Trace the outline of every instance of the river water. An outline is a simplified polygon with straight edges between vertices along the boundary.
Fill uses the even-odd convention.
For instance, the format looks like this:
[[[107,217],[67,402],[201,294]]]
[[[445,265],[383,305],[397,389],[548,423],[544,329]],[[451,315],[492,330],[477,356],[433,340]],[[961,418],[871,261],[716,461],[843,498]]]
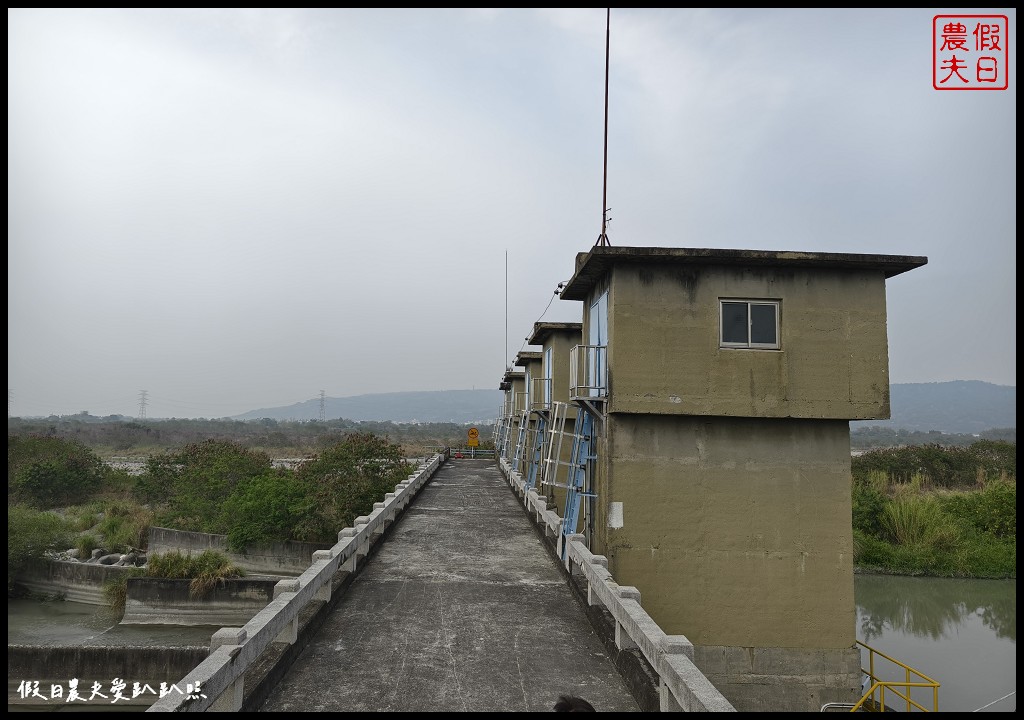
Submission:
[[[213,634],[220,627],[206,626],[170,626],[142,625],[138,626],[120,625],[108,608],[76,602],[56,601],[42,602],[24,599],[8,599],[8,644],[59,646],[161,646],[176,647],[208,645]]]
[[[857,607],[857,636],[863,643],[913,668],[941,684],[938,695],[939,712],[955,711],[1014,712],[1016,708],[1016,580],[970,580],[870,575],[856,575],[855,580],[855,600]],[[913,698],[930,709],[932,701],[922,702],[923,696],[915,692]],[[886,702],[897,699],[887,695]]]
[[[882,653],[900,661],[940,683],[939,711],[1016,711],[1016,694],[1000,699],[1016,690],[1016,580],[965,580],[872,575],[855,575],[858,639]],[[8,644],[59,645],[207,645],[216,627],[142,626],[119,626],[105,608],[70,602],[39,602],[27,600],[8,600]],[[930,696],[925,705],[931,707]]]

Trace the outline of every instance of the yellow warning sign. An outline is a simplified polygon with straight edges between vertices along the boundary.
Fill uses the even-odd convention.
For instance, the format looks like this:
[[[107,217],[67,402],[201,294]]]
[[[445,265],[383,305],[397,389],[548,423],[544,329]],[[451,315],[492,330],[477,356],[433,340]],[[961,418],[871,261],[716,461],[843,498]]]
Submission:
[[[479,443],[479,432],[477,428],[474,427],[469,429],[468,436],[467,447],[478,447]]]

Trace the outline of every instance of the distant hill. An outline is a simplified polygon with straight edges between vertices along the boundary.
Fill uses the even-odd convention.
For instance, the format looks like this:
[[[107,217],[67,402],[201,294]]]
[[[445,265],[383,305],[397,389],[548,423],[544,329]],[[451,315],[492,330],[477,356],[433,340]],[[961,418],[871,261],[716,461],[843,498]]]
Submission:
[[[850,428],[876,426],[948,433],[976,433],[995,428],[1016,428],[1016,388],[977,381],[952,381],[939,383],[892,384],[890,389],[891,419],[853,422]],[[502,403],[504,393],[495,389],[368,394],[339,398],[325,398],[325,414],[327,419],[341,418],[358,421],[482,423],[495,418]],[[269,418],[280,420],[315,420],[319,418],[320,400],[316,398],[284,407],[258,409],[233,417],[242,420]]]
[[[342,418],[357,421],[425,422],[482,423],[496,419],[502,404],[504,393],[497,389],[403,392],[359,395],[340,398],[324,398],[325,419]],[[320,416],[320,400],[317,398],[283,407],[258,409],[232,417],[241,420],[268,418],[279,420],[317,420]]]
[[[933,383],[894,384],[890,386],[891,419],[887,421],[878,420],[851,422],[851,428],[875,426],[921,431],[939,431],[945,433],[976,433],[995,428],[1016,428],[1016,387],[999,385],[978,381],[961,381]]]

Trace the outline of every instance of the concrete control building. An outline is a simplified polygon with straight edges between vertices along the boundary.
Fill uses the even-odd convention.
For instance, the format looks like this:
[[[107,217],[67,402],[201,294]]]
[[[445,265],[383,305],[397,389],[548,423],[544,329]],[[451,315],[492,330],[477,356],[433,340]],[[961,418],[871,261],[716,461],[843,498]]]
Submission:
[[[592,552],[605,555],[615,582],[640,589],[644,607],[667,634],[683,634],[694,644],[696,665],[739,710],[818,710],[823,703],[857,700],[861,677],[855,623],[849,421],[890,417],[885,281],[927,263],[924,257],[740,250],[598,246],[577,256],[574,274],[561,293],[561,299],[583,302],[582,344],[572,349],[570,395],[580,408],[593,416],[593,457],[588,464],[584,532]]]

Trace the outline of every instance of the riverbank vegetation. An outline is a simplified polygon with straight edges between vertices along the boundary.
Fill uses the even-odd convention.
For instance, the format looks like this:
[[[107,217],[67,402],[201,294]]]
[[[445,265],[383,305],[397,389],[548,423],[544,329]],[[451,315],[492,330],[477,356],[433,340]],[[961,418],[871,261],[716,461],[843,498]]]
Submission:
[[[860,569],[882,573],[972,578],[1016,578],[1016,443],[983,440],[966,447],[914,446],[871,451],[852,459],[853,498],[854,562]]]
[[[16,578],[33,563],[41,560],[47,552],[70,547],[74,536],[73,527],[62,517],[54,513],[43,511],[19,504],[11,504],[9,500],[8,511],[8,596],[14,591]]]
[[[366,515],[414,469],[399,445],[369,433],[348,433],[294,466],[275,467],[269,454],[225,440],[210,439],[149,457],[141,474],[132,476],[111,468],[77,440],[52,437],[9,436],[9,588],[11,594],[15,576],[35,560],[74,548],[77,559],[86,560],[98,549],[105,554],[145,551],[151,526],[226,535],[230,551],[242,552],[251,545],[291,540],[334,544],[339,530],[352,525],[356,517]]]
[[[190,595],[194,598],[204,597],[225,579],[245,577],[244,570],[232,563],[226,555],[212,550],[206,550],[196,556],[175,551],[149,557],[146,566],[146,576],[153,578],[176,579],[190,579]]]
[[[191,598],[200,598],[206,596],[219,584],[228,579],[244,577],[245,571],[231,562],[223,553],[207,550],[195,556],[174,551],[160,555],[150,555],[145,568],[131,568],[115,578],[104,583],[102,590],[104,598],[111,609],[118,616],[123,615],[127,598],[127,585],[130,578],[141,577],[190,580],[189,589]]]
[[[405,446],[374,433],[349,432],[319,440],[314,452],[294,465],[276,467],[269,452],[223,438],[211,438],[150,454],[138,476],[113,469],[79,439],[54,436],[9,435],[9,592],[13,576],[35,557],[75,547],[81,560],[96,550],[125,553],[145,549],[150,525],[227,535],[230,550],[239,551],[256,544],[288,540],[334,543],[337,531],[365,514],[412,471]],[[1003,578],[1016,577],[1016,444],[1000,440],[979,440],[968,446],[917,445],[869,451],[852,458],[854,561],[859,569],[875,572],[952,577]]]

